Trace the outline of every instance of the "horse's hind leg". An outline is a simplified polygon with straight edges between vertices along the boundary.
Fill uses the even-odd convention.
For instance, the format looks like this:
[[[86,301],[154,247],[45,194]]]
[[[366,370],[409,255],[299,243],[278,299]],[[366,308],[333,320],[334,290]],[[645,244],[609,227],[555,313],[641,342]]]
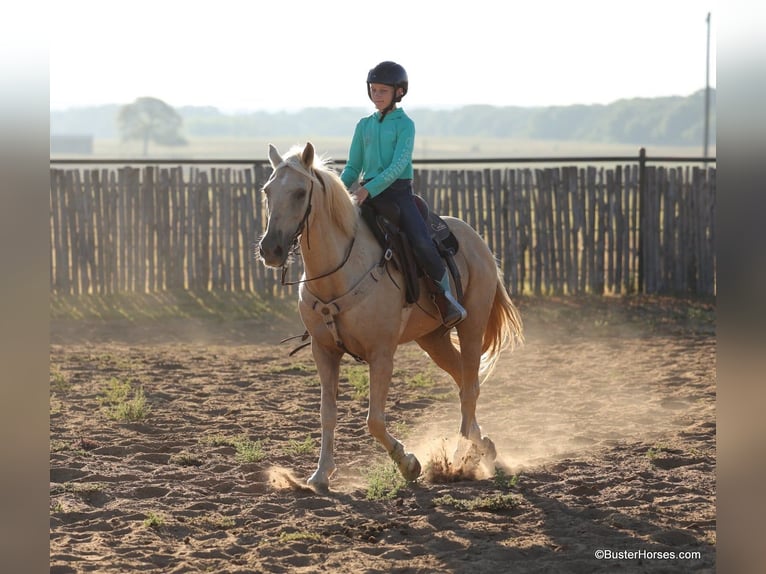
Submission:
[[[450,375],[458,385],[461,404],[461,416],[460,435],[475,444],[482,453],[493,459],[495,455],[494,444],[486,437],[482,437],[481,430],[476,417],[476,406],[480,391],[479,378],[478,378],[481,356],[481,336],[473,334],[471,327],[471,314],[457,329],[462,335],[460,352],[455,348],[448,333],[444,333],[439,330],[431,333],[417,340],[420,347],[429,354],[436,364]]]
[[[439,367],[451,376],[459,388],[462,386],[461,357],[460,353],[451,342],[449,331],[445,332],[441,328],[436,331],[430,333],[416,340],[417,344],[427,353],[436,364]]]
[[[329,485],[329,479],[336,469],[334,461],[334,436],[337,420],[337,399],[341,354],[334,350],[331,351],[312,343],[312,352],[317,368],[321,384],[321,404],[320,408],[321,428],[321,441],[320,454],[317,469],[308,480],[308,484],[320,490],[327,489]]]

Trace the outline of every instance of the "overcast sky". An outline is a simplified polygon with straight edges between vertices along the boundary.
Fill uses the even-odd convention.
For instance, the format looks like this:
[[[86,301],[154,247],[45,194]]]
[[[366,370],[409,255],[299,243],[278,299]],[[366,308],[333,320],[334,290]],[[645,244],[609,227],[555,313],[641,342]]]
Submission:
[[[688,95],[706,86],[707,13],[711,11],[710,83],[716,87],[716,13],[714,0],[646,0],[639,2],[608,0],[474,0],[459,2],[423,0],[368,2],[358,0],[218,1],[201,3],[170,0],[134,0],[128,3],[72,0],[50,4],[50,107],[56,109],[112,103],[123,104],[142,96],[155,96],[176,107],[186,105],[210,105],[225,111],[296,109],[308,107],[370,107],[364,86],[368,70],[382,60],[396,60],[408,70],[411,90],[403,102],[408,107],[447,107],[471,104],[534,106],[609,103],[622,98]]]

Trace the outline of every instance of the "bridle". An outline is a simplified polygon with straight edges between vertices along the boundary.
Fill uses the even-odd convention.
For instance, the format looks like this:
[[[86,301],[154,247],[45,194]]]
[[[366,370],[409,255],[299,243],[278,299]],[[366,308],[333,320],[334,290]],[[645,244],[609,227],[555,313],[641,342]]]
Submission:
[[[312,210],[312,202],[314,186],[314,181],[317,180],[322,187],[323,192],[326,192],[325,182],[312,171],[308,172],[311,182],[307,207],[305,212],[292,237],[291,244],[286,262],[289,261],[289,255],[295,253],[298,249],[300,244],[299,240],[305,230],[307,246],[310,251],[310,237],[309,232],[308,219]],[[329,276],[340,270],[349,260],[355,242],[356,236],[354,235],[343,259],[336,267],[329,271],[309,279],[302,279],[294,281],[286,281],[287,263],[282,265],[281,284],[290,286],[315,281]]]

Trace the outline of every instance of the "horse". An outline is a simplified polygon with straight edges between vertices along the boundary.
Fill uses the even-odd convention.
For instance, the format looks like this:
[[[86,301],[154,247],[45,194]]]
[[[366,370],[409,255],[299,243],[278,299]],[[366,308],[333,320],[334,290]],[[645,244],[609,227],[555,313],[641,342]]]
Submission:
[[[426,288],[420,288],[420,299],[410,305],[406,302],[401,272],[390,264],[382,246],[360,216],[360,207],[325,158],[319,157],[310,141],[303,148],[294,145],[283,158],[271,143],[267,154],[273,171],[262,189],[268,214],[266,230],[257,245],[258,258],[269,268],[286,268],[299,245],[304,270],[299,283],[299,313],[307,332],[321,385],[320,413],[321,431],[320,454],[316,470],[306,481],[313,489],[328,490],[331,475],[335,472],[334,445],[341,360],[346,353],[369,365],[368,431],[385,449],[406,481],[415,481],[421,474],[421,463],[387,430],[384,415],[397,346],[413,341],[458,384],[461,407],[460,435],[471,443],[485,460],[494,461],[497,454],[492,440],[483,435],[475,414],[481,383],[491,374],[502,351],[523,343],[523,326],[520,314],[507,293],[495,258],[483,238],[469,225],[456,217],[442,217],[460,244],[455,259],[461,281],[467,318],[451,330],[443,326],[435,303]]]

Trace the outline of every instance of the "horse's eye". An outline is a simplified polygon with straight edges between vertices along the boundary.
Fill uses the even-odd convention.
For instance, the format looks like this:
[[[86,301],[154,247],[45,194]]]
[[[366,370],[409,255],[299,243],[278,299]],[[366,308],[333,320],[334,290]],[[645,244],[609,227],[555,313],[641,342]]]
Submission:
[[[295,191],[293,195],[294,199],[296,202],[300,202],[304,200],[306,195],[306,190],[302,188],[300,188]]]

